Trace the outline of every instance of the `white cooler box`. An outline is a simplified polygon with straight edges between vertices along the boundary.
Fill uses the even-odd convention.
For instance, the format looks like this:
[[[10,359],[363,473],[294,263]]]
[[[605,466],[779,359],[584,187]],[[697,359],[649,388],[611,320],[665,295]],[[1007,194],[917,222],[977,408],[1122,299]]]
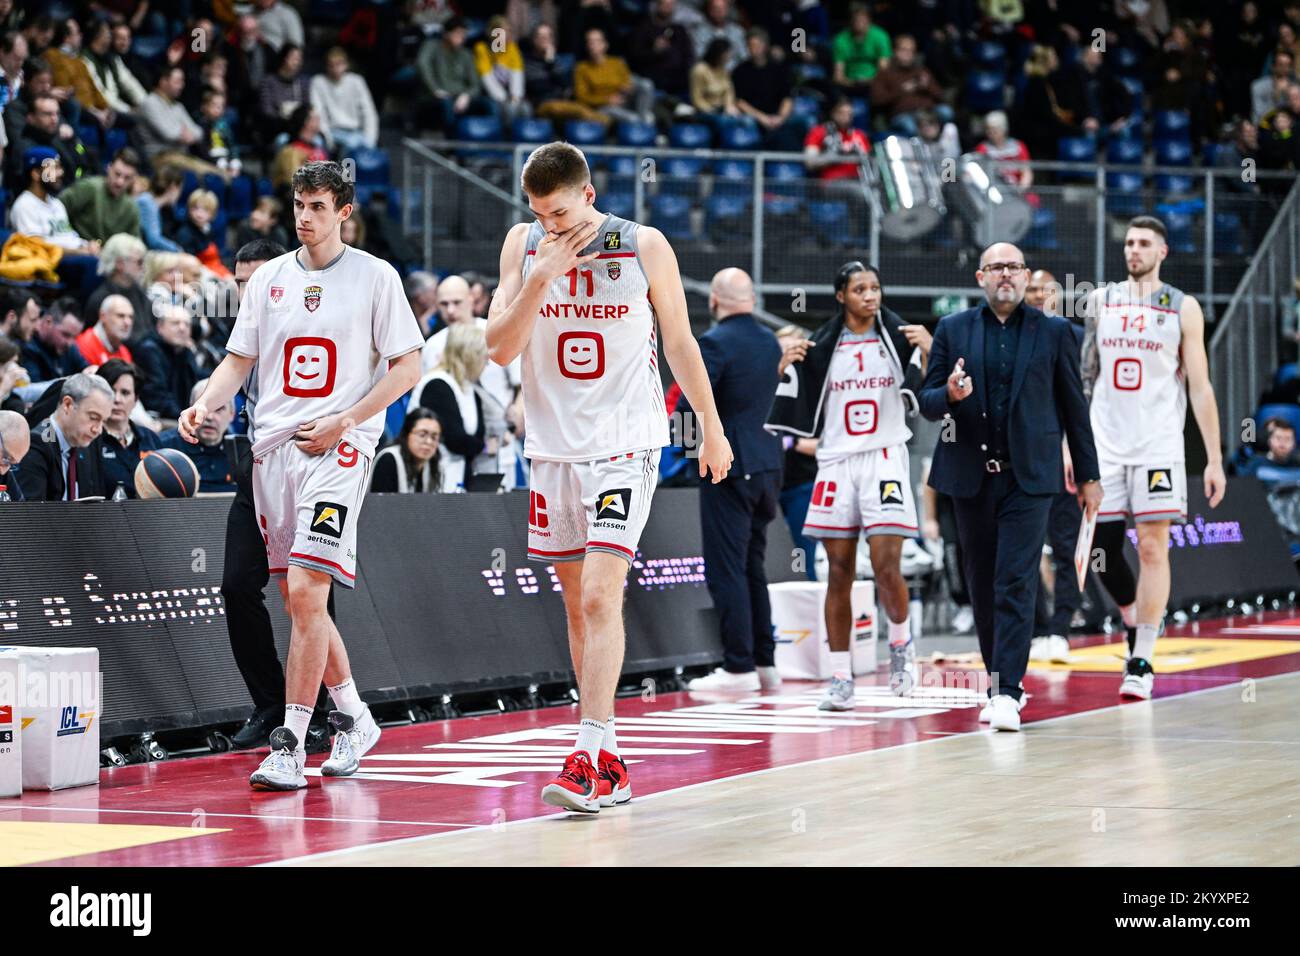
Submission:
[[[826,680],[832,676],[829,645],[825,629],[823,608],[826,589],[825,582],[800,581],[769,584],[772,620],[776,633],[775,663],[780,675],[788,679]],[[851,635],[852,666],[854,675],[873,673],[876,667],[876,611],[873,581],[854,581],[851,594],[853,623]]]
[[[0,654],[0,798],[21,796],[22,789],[21,738],[21,711],[19,706],[22,669],[21,661],[17,657]]]
[[[21,711],[21,752],[22,786],[23,790],[56,790],[99,783],[99,717],[102,710],[98,649],[91,648],[0,647],[0,674],[8,663],[17,662],[19,667],[19,703]]]

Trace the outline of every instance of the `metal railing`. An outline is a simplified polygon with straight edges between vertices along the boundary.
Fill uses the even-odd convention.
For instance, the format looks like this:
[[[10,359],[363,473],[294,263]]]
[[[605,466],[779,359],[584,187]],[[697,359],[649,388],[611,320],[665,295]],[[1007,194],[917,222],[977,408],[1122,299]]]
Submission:
[[[1249,435],[1247,429],[1260,399],[1278,365],[1281,318],[1285,310],[1294,307],[1293,283],[1300,275],[1297,270],[1300,253],[1300,182],[1288,193],[1261,242],[1253,251],[1247,268],[1215,328],[1207,346],[1211,380],[1219,403],[1225,455],[1230,455]]]

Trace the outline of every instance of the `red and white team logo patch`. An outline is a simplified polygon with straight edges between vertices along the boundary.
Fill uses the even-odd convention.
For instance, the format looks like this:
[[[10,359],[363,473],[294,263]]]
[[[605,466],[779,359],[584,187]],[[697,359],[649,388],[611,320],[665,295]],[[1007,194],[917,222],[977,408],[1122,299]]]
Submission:
[[[315,312],[319,307],[321,300],[322,288],[318,285],[311,285],[304,288],[304,304],[309,312]]]
[[[282,300],[284,293],[284,288],[280,286],[271,286],[269,292],[269,296],[272,303],[278,305]]]
[[[844,409],[846,431],[851,435],[869,434],[875,431],[878,423],[878,407],[876,402],[872,400],[860,400],[847,403]]]
[[[286,340],[284,347],[283,370],[283,389],[286,396],[306,398],[322,397],[330,395],[334,385],[337,363],[336,345],[333,340],[319,337],[295,337]]]
[[[545,497],[540,492],[530,491],[530,500],[529,523],[531,528],[542,531],[548,527],[549,522]]]
[[[815,507],[824,508],[829,508],[834,504],[837,486],[835,481],[820,481],[815,484],[811,500],[811,504]]]
[[[619,262],[615,261],[611,261],[606,264],[607,273],[609,280],[617,280],[621,274],[621,267]]]

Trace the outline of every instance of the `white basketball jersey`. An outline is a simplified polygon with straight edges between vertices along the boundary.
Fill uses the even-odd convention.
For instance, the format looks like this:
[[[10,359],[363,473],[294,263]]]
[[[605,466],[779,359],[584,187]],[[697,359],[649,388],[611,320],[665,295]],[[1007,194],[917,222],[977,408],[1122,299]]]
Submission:
[[[1127,283],[1112,283],[1092,299],[1096,315],[1096,342],[1099,358],[1099,375],[1093,390],[1090,415],[1099,460],[1103,463],[1138,465],[1154,463],[1180,463],[1185,460],[1184,435],[1187,402],[1186,383],[1180,355],[1182,332],[1179,312],[1185,293],[1164,283],[1152,295],[1133,299]]]
[[[649,283],[639,260],[637,242],[638,224],[609,215],[584,253],[597,252],[599,257],[551,282],[523,356],[522,381],[526,419],[525,456],[531,459],[574,462],[587,461],[663,446],[669,442],[667,415],[657,361],[655,318],[649,299]],[[539,242],[546,236],[540,225],[534,222],[528,233],[522,273],[526,279]]]
[[[901,395],[901,377],[875,327],[865,333],[854,333],[846,328],[840,337],[830,363],[822,409],[823,425],[817,452],[818,464],[827,463],[859,453],[905,444],[912,434],[905,422],[906,411]]]

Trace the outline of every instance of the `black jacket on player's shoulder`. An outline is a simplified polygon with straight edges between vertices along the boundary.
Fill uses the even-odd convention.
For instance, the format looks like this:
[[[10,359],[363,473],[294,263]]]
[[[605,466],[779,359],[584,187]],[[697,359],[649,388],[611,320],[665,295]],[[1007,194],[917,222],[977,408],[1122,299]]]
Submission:
[[[791,363],[780,382],[765,429],[775,433],[781,432],[802,437],[818,437],[821,431],[825,389],[832,357],[846,323],[842,309],[813,333],[812,345],[803,361]],[[902,395],[909,416],[914,416],[920,409],[915,395],[924,380],[923,353],[909,342],[902,329],[905,324],[897,314],[882,306],[875,322],[891,362],[900,378]]]

